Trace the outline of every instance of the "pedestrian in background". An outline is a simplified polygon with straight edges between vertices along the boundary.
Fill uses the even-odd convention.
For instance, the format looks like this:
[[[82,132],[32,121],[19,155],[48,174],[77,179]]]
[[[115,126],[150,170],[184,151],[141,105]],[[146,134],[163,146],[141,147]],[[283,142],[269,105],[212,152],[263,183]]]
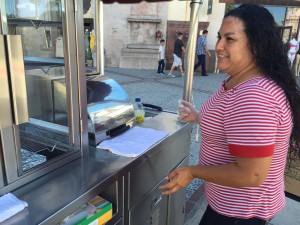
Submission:
[[[165,41],[166,40],[162,39],[161,38],[160,43],[158,55],[158,66],[157,75],[166,75],[164,74],[165,64]]]
[[[175,68],[178,67],[181,72],[181,76],[184,76],[184,74],[182,66],[182,55],[184,54],[185,50],[184,45],[182,41],[183,34],[180,32],[178,32],[176,41],[174,43],[174,51],[173,55],[174,59],[173,64],[168,75],[170,77],[176,77],[172,73]]]
[[[207,47],[207,38],[208,32],[207,30],[203,30],[202,35],[201,34],[197,41],[196,52],[198,60],[198,62],[194,67],[194,72],[201,64],[202,76],[207,76],[206,69],[206,53],[210,58],[211,56],[211,55]]]
[[[288,46],[288,57],[290,64],[290,68],[294,67],[293,66],[293,64],[297,51],[298,53],[299,47],[299,43],[296,39],[296,34],[293,34]]]
[[[286,53],[273,17],[269,11],[261,6],[253,4],[243,4],[227,13],[224,18],[218,34],[218,40],[215,47],[218,58],[218,68],[229,75],[220,87],[197,112],[190,103],[182,100],[178,109],[180,121],[200,123],[202,140],[201,144],[199,165],[178,167],[165,177],[171,182],[160,187],[164,191],[163,194],[171,194],[186,186],[195,178],[204,179],[205,192],[208,205],[199,225],[263,225],[285,207],[284,174],[287,159],[292,160],[300,159],[300,92],[295,79],[289,67]]]
[[[295,76],[299,76],[300,70],[300,48],[299,48],[296,54],[294,61],[294,67],[293,69]]]

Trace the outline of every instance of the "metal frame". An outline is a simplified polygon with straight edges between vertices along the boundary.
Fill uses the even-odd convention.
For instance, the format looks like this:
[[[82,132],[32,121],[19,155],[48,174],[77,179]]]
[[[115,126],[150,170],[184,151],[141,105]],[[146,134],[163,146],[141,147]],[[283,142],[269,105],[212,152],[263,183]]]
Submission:
[[[73,75],[77,75],[79,71],[77,65],[78,61],[77,56],[77,48],[76,46],[78,43],[77,39],[78,35],[74,34],[74,30],[76,33],[76,25],[74,12],[77,11],[77,1],[61,0],[64,2],[64,6],[63,21],[63,31],[65,60],[66,84],[67,90],[68,108],[68,113],[69,111],[68,119],[70,138],[70,143],[73,143],[74,151],[80,150],[80,142],[79,117],[79,101],[78,82],[78,78]]]
[[[0,102],[4,104],[4,107],[10,107],[5,110],[10,116],[10,121],[5,128],[0,129],[3,162],[4,164],[1,171],[6,179],[4,182],[4,186],[11,181],[12,182],[18,179],[18,164],[16,150],[18,147],[15,140],[15,136],[16,134],[18,139],[18,133],[15,133],[14,128],[12,116],[13,114],[11,106],[11,98],[9,92],[9,86],[7,74],[8,74],[7,67],[5,66],[6,69],[5,74],[1,72],[2,80],[5,76],[4,90],[1,91],[6,91],[6,94],[2,93],[6,100],[4,99]],[[6,0],[0,0],[0,17],[1,23],[0,25],[1,35],[8,35],[8,28],[6,12]],[[7,58],[6,53],[1,57],[5,57],[5,63],[7,66]],[[3,45],[5,45],[4,36],[3,38]],[[10,163],[4,163],[8,161]],[[3,120],[3,118],[0,119]]]
[[[72,1],[62,0],[62,20],[64,36],[65,70],[65,74],[67,93],[67,102],[69,131],[70,147],[73,151],[61,157],[55,158],[41,166],[33,169],[23,174],[18,168],[21,168],[21,160],[18,152],[20,148],[19,127],[13,123],[5,125],[5,128],[0,128],[1,142],[0,151],[0,159],[3,158],[4,165],[0,164],[1,168],[5,168],[0,170],[0,194],[3,194],[19,187],[61,166],[74,159],[80,157],[83,153],[82,149],[87,149],[88,145],[87,130],[87,122],[85,122],[86,114],[86,88],[84,59],[83,42],[81,32],[83,32],[83,16],[81,10],[82,6],[77,6],[83,2],[76,0]],[[8,35],[8,26],[6,14],[5,0],[0,0],[0,11],[1,19],[0,30],[4,35]],[[13,115],[11,107],[8,107],[8,115]]]
[[[96,49],[97,55],[96,59],[97,61],[96,63],[97,67],[97,71],[99,71],[101,75],[104,75],[104,69],[105,65],[104,60],[105,62],[104,55],[104,38],[103,31],[104,27],[103,22],[103,1],[99,0],[96,0],[95,21],[96,41]]]
[[[85,69],[85,54],[83,36],[84,31],[83,16],[83,1],[74,0],[77,1],[77,9],[75,12],[75,21],[76,35],[77,57],[78,79],[78,89],[79,109],[78,116],[80,124],[79,123],[80,129],[80,135],[82,153],[87,152],[88,150],[88,128],[87,117],[88,119],[87,110],[87,97]]]
[[[190,28],[189,26],[190,33],[189,31],[189,40],[188,40],[185,58],[184,63],[185,61],[186,67],[185,65],[186,71],[186,76],[184,82],[184,88],[183,99],[187,101],[191,102],[192,96],[192,87],[194,68],[195,57],[196,45],[198,35],[197,33],[198,25],[197,27],[198,21],[198,15],[200,11],[200,4],[202,4],[202,0],[192,0],[191,3]]]

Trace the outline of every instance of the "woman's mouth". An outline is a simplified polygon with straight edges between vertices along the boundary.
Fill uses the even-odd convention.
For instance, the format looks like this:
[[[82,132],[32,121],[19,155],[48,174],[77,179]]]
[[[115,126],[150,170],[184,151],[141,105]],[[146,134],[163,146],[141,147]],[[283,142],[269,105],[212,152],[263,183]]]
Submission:
[[[229,56],[227,55],[222,54],[218,54],[218,58],[221,59],[225,58],[229,58]]]

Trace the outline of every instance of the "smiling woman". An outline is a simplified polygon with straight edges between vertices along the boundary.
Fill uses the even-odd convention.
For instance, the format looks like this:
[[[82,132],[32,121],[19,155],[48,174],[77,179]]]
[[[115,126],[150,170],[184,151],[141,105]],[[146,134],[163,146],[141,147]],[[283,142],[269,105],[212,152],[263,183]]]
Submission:
[[[271,218],[284,208],[285,203],[284,186],[284,173],[287,155],[300,158],[300,92],[294,77],[289,69],[287,57],[283,49],[283,45],[273,17],[268,10],[263,7],[252,4],[244,4],[226,14],[218,34],[218,41],[216,45],[216,50],[218,57],[218,67],[229,75],[220,87],[201,108],[198,113],[189,102],[182,101],[178,110],[180,120],[184,122],[193,122],[200,123],[202,140],[199,165],[177,168],[168,175],[169,183],[162,186],[163,194],[170,194],[189,184],[195,177],[204,180],[206,197],[208,202],[208,207],[199,225],[264,225]]]
[[[226,83],[226,88],[230,89],[242,82],[254,77],[261,76],[259,69],[255,64],[253,56],[248,45],[248,40],[247,36],[245,32],[245,27],[243,21],[235,17],[228,16],[230,17],[225,18],[218,34],[218,40],[216,46],[216,50],[218,58],[218,68],[226,73],[231,75],[231,79]]]
[[[273,1],[267,0],[251,0],[251,2],[251,3],[261,5],[273,5],[290,6],[300,6],[300,4],[299,0],[277,0]],[[237,3],[242,4],[246,2],[250,2],[250,1],[242,0],[219,0],[220,3]]]

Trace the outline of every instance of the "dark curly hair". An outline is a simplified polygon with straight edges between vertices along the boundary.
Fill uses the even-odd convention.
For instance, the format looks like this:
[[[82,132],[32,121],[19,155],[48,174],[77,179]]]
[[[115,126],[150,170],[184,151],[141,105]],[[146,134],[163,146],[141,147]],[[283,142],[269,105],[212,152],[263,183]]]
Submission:
[[[284,45],[281,39],[279,30],[275,23],[274,18],[270,12],[265,8],[261,6],[253,4],[243,4],[227,13],[224,18],[229,17],[229,16],[238,18],[243,21],[245,28],[245,32],[248,39],[248,45],[250,50],[253,55],[255,63],[264,75],[275,82],[283,89],[285,93],[292,111],[293,121],[293,127],[290,140],[289,158],[290,160],[300,158],[300,93],[299,88],[290,68],[289,67],[287,55],[284,49]]]

